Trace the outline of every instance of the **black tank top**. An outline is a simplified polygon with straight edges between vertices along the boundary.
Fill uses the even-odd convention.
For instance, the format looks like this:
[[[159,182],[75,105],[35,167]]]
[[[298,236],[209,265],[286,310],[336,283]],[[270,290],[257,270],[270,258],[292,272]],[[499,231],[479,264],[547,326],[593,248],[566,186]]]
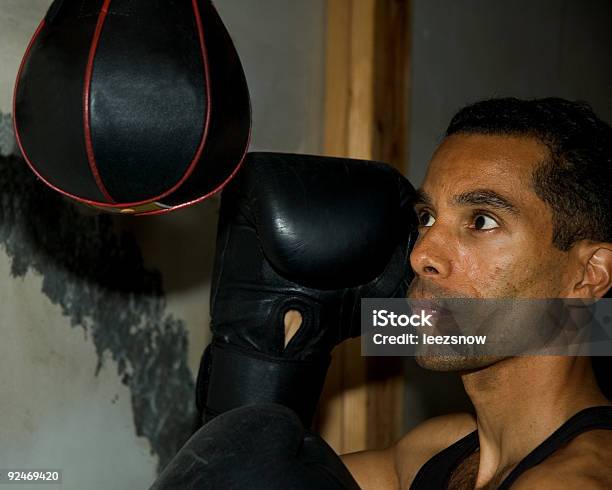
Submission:
[[[523,459],[504,480],[497,490],[507,490],[521,474],[540,463],[562,446],[580,434],[591,430],[602,429],[612,429],[612,407],[603,406],[584,409],[573,416]],[[423,465],[417,474],[409,490],[446,490],[453,472],[461,462],[479,447],[478,434],[474,431],[447,448],[436,454]]]

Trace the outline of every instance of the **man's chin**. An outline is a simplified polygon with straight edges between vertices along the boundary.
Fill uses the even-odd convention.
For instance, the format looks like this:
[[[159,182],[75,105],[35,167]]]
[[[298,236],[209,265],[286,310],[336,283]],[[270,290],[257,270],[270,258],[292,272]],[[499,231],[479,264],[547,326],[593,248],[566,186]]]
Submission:
[[[477,356],[463,357],[455,355],[419,355],[414,357],[418,365],[423,368],[434,371],[447,372],[461,372],[477,370],[490,366],[505,358],[504,357],[494,356]]]

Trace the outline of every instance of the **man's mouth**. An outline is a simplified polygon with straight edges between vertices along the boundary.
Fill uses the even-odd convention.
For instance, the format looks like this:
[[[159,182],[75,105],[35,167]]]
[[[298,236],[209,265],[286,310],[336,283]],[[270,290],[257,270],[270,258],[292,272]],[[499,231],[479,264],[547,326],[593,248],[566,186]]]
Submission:
[[[447,299],[465,299],[470,298],[470,296],[457,291],[453,291],[446,289],[431,282],[420,279],[417,275],[410,284],[406,297],[409,299],[422,300],[433,300],[431,301]]]
[[[446,291],[442,291],[441,288],[425,286],[422,282],[411,285],[407,298],[411,308],[416,314],[422,311],[424,315],[430,315],[431,327],[426,326],[422,326],[417,329],[423,333],[449,335],[456,335],[460,332],[452,310],[453,301],[447,301],[455,296]]]
[[[412,313],[427,319],[427,322],[418,326],[417,330],[423,333],[432,333],[436,332],[447,333],[456,333],[452,327],[455,323],[451,311],[443,306],[440,301],[434,298],[409,298],[410,309]]]

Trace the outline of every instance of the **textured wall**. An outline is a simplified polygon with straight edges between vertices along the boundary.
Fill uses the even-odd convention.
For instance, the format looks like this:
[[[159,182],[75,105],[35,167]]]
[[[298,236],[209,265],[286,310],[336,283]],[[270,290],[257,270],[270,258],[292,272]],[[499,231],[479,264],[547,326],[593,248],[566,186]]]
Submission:
[[[145,488],[190,433],[194,420],[193,385],[201,351],[208,340],[208,301],[218,202],[215,198],[190,209],[167,216],[135,219],[127,217],[114,218],[89,212],[38,184],[16,152],[10,120],[12,86],[24,48],[51,0],[1,0],[0,5],[0,335],[0,441],[0,467],[64,469],[64,489]],[[324,0],[298,0],[289,7],[281,0],[250,1],[220,0],[216,4],[238,47],[252,91],[254,124],[252,148],[313,153],[319,152],[322,104]]]

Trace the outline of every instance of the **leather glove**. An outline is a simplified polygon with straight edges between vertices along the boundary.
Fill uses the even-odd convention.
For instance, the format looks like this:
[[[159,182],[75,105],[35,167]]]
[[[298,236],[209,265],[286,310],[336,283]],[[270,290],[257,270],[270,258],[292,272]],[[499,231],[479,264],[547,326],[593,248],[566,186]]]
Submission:
[[[324,381],[333,347],[343,340],[360,335],[360,300],[365,297],[404,297],[412,275],[409,262],[410,249],[416,236],[417,220],[413,210],[414,190],[407,180],[391,167],[381,163],[348,159],[269,153],[250,153],[240,172],[222,193],[211,301],[213,341],[203,357],[198,378],[197,400],[206,420],[219,413],[239,406],[264,402],[280,403],[295,410],[306,426],[310,424]],[[284,314],[290,310],[300,311],[303,324],[285,347]]]
[[[359,490],[358,485],[340,459],[318,435],[307,432],[294,412],[280,405],[267,404],[240,408],[226,412],[210,422],[196,432],[166,467],[151,488],[155,490],[313,490]]]

